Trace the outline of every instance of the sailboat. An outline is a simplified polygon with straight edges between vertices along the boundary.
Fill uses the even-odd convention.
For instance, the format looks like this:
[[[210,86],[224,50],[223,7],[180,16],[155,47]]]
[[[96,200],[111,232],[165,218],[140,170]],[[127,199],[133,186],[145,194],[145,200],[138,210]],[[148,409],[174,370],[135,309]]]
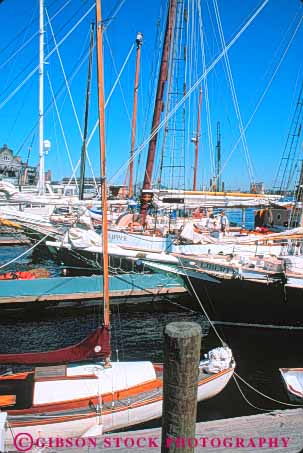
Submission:
[[[283,380],[284,386],[288,394],[290,401],[297,403],[302,404],[303,396],[303,368],[279,368],[280,373]]]
[[[94,334],[80,344],[59,350],[42,353],[7,355],[0,355],[0,363],[8,362],[45,365],[36,367],[29,371],[12,374],[1,374],[0,379],[0,408],[8,413],[8,441],[12,443],[16,435],[25,432],[34,437],[51,437],[61,434],[67,437],[80,436],[84,437],[101,435],[102,433],[131,426],[160,417],[162,413],[163,385],[163,364],[154,364],[149,361],[133,362],[111,362],[110,357],[110,321],[108,277],[106,186],[104,126],[104,102],[101,4],[99,0],[96,4],[98,81],[101,164],[101,188],[103,216],[102,220],[103,262],[104,284],[103,292],[104,306],[103,326],[98,328]],[[227,346],[210,351],[207,358],[199,363],[198,402],[215,396],[224,389],[233,374],[235,365],[231,351]]]

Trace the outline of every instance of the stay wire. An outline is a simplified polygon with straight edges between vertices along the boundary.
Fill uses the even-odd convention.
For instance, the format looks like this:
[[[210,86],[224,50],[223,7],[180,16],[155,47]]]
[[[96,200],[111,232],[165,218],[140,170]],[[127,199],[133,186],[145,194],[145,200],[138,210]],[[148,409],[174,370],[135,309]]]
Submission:
[[[16,80],[18,80],[19,76],[24,74],[25,71],[30,67],[32,63],[36,61],[38,56],[38,55],[37,51],[35,55],[30,61],[27,61],[27,64],[16,74],[14,78],[10,83],[10,84],[6,85],[5,89],[2,89],[1,94],[1,96],[5,96],[4,95],[10,88]],[[33,38],[37,36],[39,32],[36,32],[36,33],[17,49],[17,51],[12,54],[5,62],[0,65],[0,70],[8,64],[13,58],[17,56],[19,52],[25,48],[27,44],[29,44]],[[51,21],[52,20],[60,13],[63,8],[56,13],[56,14],[51,17]],[[68,0],[68,2],[66,3],[68,3],[72,0]],[[67,22],[68,25],[71,22]],[[67,5],[65,4],[64,8]],[[47,21],[46,26],[48,23]]]
[[[65,35],[58,43],[57,46],[50,51],[45,57],[46,60],[56,51],[56,47],[60,47],[73,32],[87,16],[88,16],[95,6],[95,4],[93,4],[79,20],[74,25]],[[15,96],[26,83],[28,80],[32,78],[34,74],[38,71],[39,67],[39,65],[37,65],[23,80],[0,104],[0,110]]]
[[[289,49],[301,25],[303,18],[303,16],[301,16],[299,23],[298,23],[294,32],[288,44],[288,45],[280,59],[276,68],[270,80],[265,88],[256,105],[255,108],[246,124],[242,132],[245,133],[249,127],[257,112],[274,79],[281,65],[284,60]],[[221,176],[229,161],[242,138],[242,134],[238,138],[228,156],[226,160],[222,166],[220,174]]]
[[[133,158],[134,160],[137,156],[145,147],[149,142],[168,121],[176,112],[183,104],[186,100],[192,93],[201,83],[224,56],[224,55],[236,42],[239,38],[264,8],[270,0],[264,0],[260,7],[256,11],[250,18],[247,22],[240,30],[232,39],[226,47],[215,59],[209,66],[206,71],[202,74],[194,84],[187,92],[184,97],[180,100],[167,116],[167,117],[163,119],[159,125],[153,132],[137,149],[134,154]],[[110,183],[111,182],[118,177],[121,173],[125,171],[125,168],[129,165],[130,159],[127,160],[116,172],[110,179]]]
[[[37,31],[24,43],[22,43],[21,47],[18,47],[17,51],[12,53],[7,59],[5,62],[0,65],[0,69],[1,69],[10,62],[12,58],[13,58],[28,44],[38,35],[39,31]],[[23,27],[21,31],[16,35],[14,37],[10,42],[8,45],[1,49],[0,50],[0,55],[1,55],[10,47],[12,43],[18,39],[31,25],[31,23],[30,22],[27,26]],[[67,4],[71,2],[71,0],[67,0],[67,2],[52,16],[52,20],[53,19],[64,9]],[[36,15],[36,17],[32,20],[37,21],[38,15]],[[54,2],[49,6],[51,7],[55,2]]]

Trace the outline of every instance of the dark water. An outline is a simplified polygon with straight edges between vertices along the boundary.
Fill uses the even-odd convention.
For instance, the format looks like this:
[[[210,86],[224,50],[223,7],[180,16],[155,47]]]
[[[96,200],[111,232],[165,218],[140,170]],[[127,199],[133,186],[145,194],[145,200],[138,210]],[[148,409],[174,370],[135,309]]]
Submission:
[[[260,391],[280,401],[288,402],[279,373],[279,367],[303,367],[302,347],[303,341],[303,331],[290,331],[233,327],[218,328],[221,336],[232,349],[237,363],[237,373]],[[38,313],[21,311],[11,314],[0,312],[0,353],[38,351],[64,347],[78,342],[91,332],[98,324],[102,314],[98,308],[74,310],[53,309]],[[148,360],[160,362],[162,358],[163,329],[168,322],[182,320],[198,322],[202,327],[203,334],[202,349],[203,353],[213,347],[220,346],[220,342],[202,314],[186,307],[188,299],[184,298],[179,301],[184,307],[179,311],[174,310],[176,306],[171,304],[169,313],[161,313],[150,310],[139,312],[119,312],[117,307],[112,309],[111,317],[113,360],[118,356],[120,360]],[[220,395],[199,404],[198,411],[198,421],[208,420],[260,413],[260,411],[249,406],[232,380]],[[16,270],[24,270],[35,267],[47,267],[52,275],[60,275],[60,268],[44,255],[37,254],[28,254],[1,271]],[[264,399],[239,382],[246,397],[253,405],[263,409],[281,409],[289,407]],[[1,247],[0,252],[0,265],[20,255],[27,247]],[[160,421],[154,421],[147,426],[158,426]],[[1,370],[9,368],[5,366]]]
[[[232,327],[219,330],[220,334],[232,349],[237,363],[237,373],[251,384],[264,393],[279,400],[288,402],[279,373],[279,367],[294,367],[303,365],[302,349],[303,333],[299,332]],[[19,313],[6,319],[2,317],[0,323],[0,344],[1,352],[37,351],[63,347],[78,342],[91,332],[97,325],[100,314],[98,310],[74,311],[53,310],[37,315],[33,314],[27,315]],[[164,314],[151,312],[119,313],[115,309],[111,315],[113,360],[118,356],[119,360],[149,360],[161,363],[163,344],[163,330],[166,324],[173,321],[183,320],[198,322],[203,329],[202,353],[221,344],[201,313],[173,312]],[[199,404],[198,413],[198,421],[260,413],[245,402],[234,382],[232,380],[222,393],[208,401]],[[241,383],[240,385],[249,401],[263,409],[287,408],[260,397]],[[151,426],[156,426],[160,422],[155,421]],[[14,371],[23,369],[14,367]],[[9,368],[5,366],[2,370]]]

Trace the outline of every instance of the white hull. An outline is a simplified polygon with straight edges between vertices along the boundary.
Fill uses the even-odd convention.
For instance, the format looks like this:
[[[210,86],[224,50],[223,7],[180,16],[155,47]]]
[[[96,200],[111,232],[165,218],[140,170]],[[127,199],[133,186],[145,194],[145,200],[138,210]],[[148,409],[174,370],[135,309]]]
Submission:
[[[13,444],[13,439],[12,432],[15,437],[19,434],[26,432],[34,438],[32,439],[54,437],[64,437],[65,439],[71,437],[93,437],[102,435],[103,432],[108,432],[133,426],[162,416],[162,396],[154,398],[149,404],[138,403],[129,409],[128,407],[113,409],[110,413],[93,416],[70,421],[57,422],[44,424],[36,424],[28,425],[25,423],[21,426],[14,426],[12,430],[7,431],[7,438],[6,442],[8,446]],[[199,383],[197,398],[199,402],[213,397],[222,391],[232,377],[234,369],[229,367],[229,369],[212,375]]]
[[[282,376],[284,384],[288,394],[290,401],[302,404],[303,398],[303,368],[280,368],[279,370]]]

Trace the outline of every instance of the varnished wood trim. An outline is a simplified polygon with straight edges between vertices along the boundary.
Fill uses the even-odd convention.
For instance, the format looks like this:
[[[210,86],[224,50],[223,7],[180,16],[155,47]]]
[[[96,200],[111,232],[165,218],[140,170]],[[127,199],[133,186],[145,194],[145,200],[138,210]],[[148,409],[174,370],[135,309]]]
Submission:
[[[70,421],[74,421],[86,419],[96,416],[96,412],[89,412],[91,413],[76,415],[69,415],[69,414],[61,416],[48,418],[47,415],[44,420],[34,420],[30,422],[23,421],[19,422],[10,421],[11,428],[17,427],[49,424],[66,422]],[[102,410],[102,414],[103,416],[128,410],[137,408],[158,402],[163,401],[163,395],[154,397],[142,401],[136,402],[126,406]],[[198,386],[201,386],[208,382],[213,380],[218,377],[233,371],[233,368],[229,368],[211,376],[198,382]],[[21,415],[22,411],[8,411],[8,415]]]
[[[35,382],[54,381],[70,380],[85,379],[97,379],[99,378],[95,375],[90,375],[81,375],[63,376],[51,376],[47,377],[35,378]]]
[[[93,395],[87,397],[76,399],[51,403],[37,404],[28,409],[11,410],[7,412],[12,415],[32,414],[46,412],[63,411],[73,409],[87,408],[91,404],[99,404],[101,398],[97,395]],[[159,379],[154,379],[156,380],[146,382],[146,383],[135,386],[128,389],[102,395],[102,403],[110,403],[116,400],[123,400],[131,396],[134,396],[141,393],[150,391],[163,386],[163,382]]]

